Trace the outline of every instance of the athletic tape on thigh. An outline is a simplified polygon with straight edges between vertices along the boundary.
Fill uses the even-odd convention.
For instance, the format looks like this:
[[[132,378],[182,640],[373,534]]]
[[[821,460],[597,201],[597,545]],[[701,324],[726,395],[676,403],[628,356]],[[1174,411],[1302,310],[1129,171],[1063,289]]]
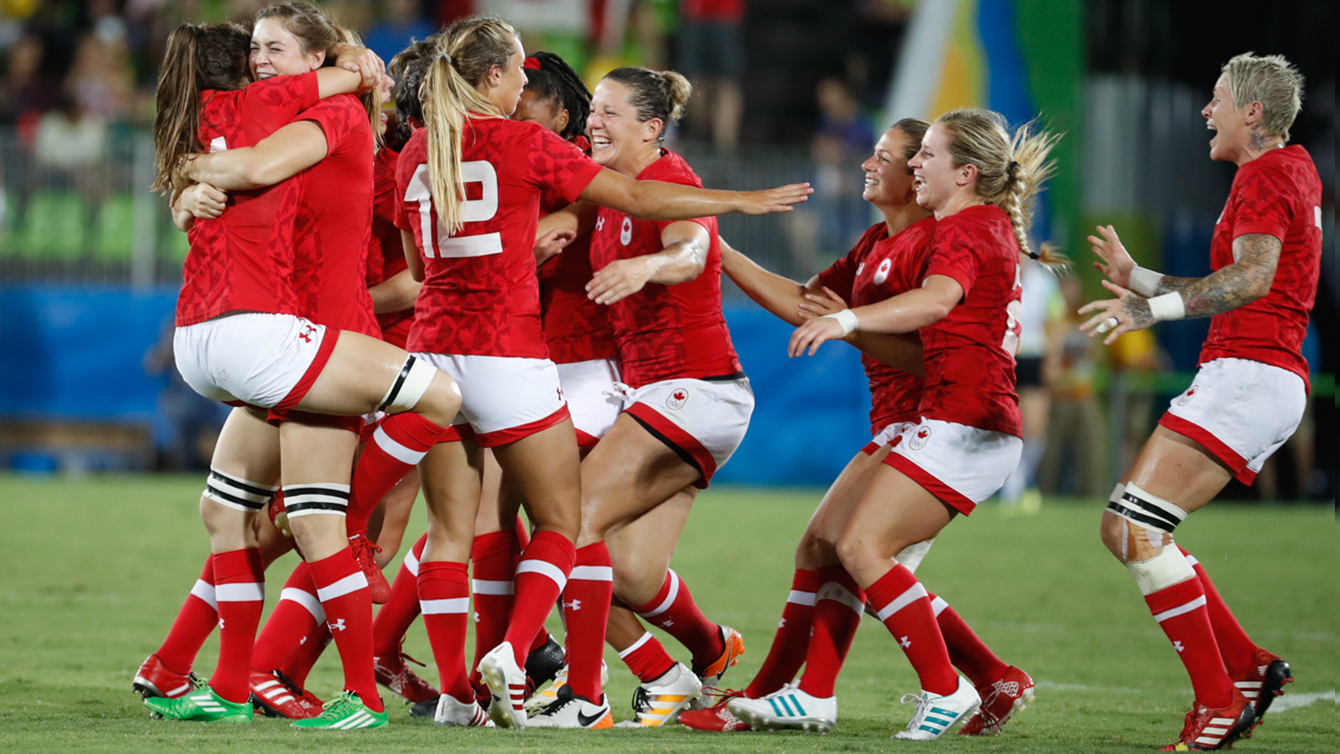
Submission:
[[[1168,501],[1152,495],[1133,484],[1126,484],[1118,499],[1112,499],[1106,509],[1117,515],[1137,524],[1171,534],[1175,529],[1188,515],[1187,511]]]
[[[391,387],[381,401],[377,410],[389,413],[412,410],[427,390],[438,370],[429,363],[416,359],[412,354],[406,360]]]
[[[341,484],[312,483],[303,485],[283,486],[286,513],[290,519],[307,515],[326,514],[345,515],[348,507],[350,495],[350,484]]]
[[[245,512],[255,512],[264,508],[273,498],[278,487],[251,482],[222,472],[211,467],[204,496],[226,507]]]

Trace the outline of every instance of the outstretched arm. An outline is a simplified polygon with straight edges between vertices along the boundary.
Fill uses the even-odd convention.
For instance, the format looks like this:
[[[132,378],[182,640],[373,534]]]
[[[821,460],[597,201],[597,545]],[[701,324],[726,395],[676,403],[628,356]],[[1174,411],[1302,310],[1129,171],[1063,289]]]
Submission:
[[[821,291],[816,277],[811,279],[807,285],[802,285],[781,275],[768,271],[727,243],[724,239],[720,239],[723,272],[748,296],[766,310],[793,326],[800,326],[807,318],[802,315],[801,305],[805,303],[805,293],[817,293]]]
[[[256,189],[272,185],[288,178],[316,164],[327,156],[328,147],[324,131],[315,122],[304,120],[288,124],[252,147],[244,147],[213,153],[196,155],[185,162],[180,174],[190,181],[207,183],[227,191]]]
[[[633,179],[609,169],[602,169],[582,192],[581,198],[623,212],[640,220],[683,220],[738,212],[743,214],[756,215],[791,211],[791,205],[805,201],[813,191],[808,184],[795,184],[762,191],[741,192],[702,189],[686,185]]]

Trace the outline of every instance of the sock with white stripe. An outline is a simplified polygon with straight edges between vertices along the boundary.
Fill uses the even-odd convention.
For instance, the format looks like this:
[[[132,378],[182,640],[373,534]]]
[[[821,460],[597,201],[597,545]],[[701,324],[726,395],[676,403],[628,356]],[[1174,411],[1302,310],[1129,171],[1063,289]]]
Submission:
[[[1206,609],[1223,662],[1231,677],[1243,677],[1256,673],[1256,644],[1247,634],[1220,595],[1202,565],[1189,553],[1179,546],[1179,550],[1192,566],[1200,582],[1206,598]]]
[[[922,689],[933,694],[946,695],[954,693],[958,686],[958,678],[951,664],[944,639],[937,624],[928,594],[925,588],[907,568],[900,564],[896,564],[866,590],[870,603],[912,664],[919,678]]]
[[[821,567],[817,573],[818,588],[813,615],[813,627],[805,660],[805,671],[800,683],[800,690],[815,697],[826,698],[834,696],[834,685],[848,652],[864,611],[864,594],[855,581],[841,565]]]
[[[391,586],[391,598],[379,608],[373,620],[374,655],[380,658],[397,654],[411,625],[420,613],[417,579],[419,563],[427,538],[426,532],[413,546],[404,559]]]
[[[1003,676],[1009,667],[981,640],[959,614],[941,598],[933,594],[929,594],[938,625],[947,647],[951,663],[966,676],[977,687],[989,686]]]
[[[575,549],[571,540],[559,533],[541,530],[536,533],[522,554],[514,579],[515,595],[512,614],[504,640],[510,643],[514,650],[514,659],[520,667],[525,668],[528,651],[565,586],[575,562]]]
[[[625,649],[619,652],[619,656],[633,674],[646,684],[665,675],[676,663],[668,654],[661,643],[649,632],[645,632],[638,640]]]
[[[278,669],[300,686],[304,685],[307,674],[330,638],[325,622],[325,613],[316,594],[316,588],[310,576],[310,567],[301,561],[294,569],[285,583],[278,602],[268,617],[257,638],[252,660],[252,668],[265,673]]]
[[[433,654],[440,675],[441,691],[464,703],[474,700],[474,694],[468,680],[465,662],[465,645],[469,611],[469,583],[466,563],[444,561],[432,561],[419,563],[418,588],[421,609]]]
[[[346,524],[350,536],[365,533],[369,516],[387,492],[421,461],[426,453],[448,430],[411,411],[386,417],[374,432],[372,438],[366,444],[354,472],[351,485],[351,495]]]
[[[744,692],[750,698],[759,698],[780,689],[783,685],[792,681],[805,661],[811,632],[816,598],[815,593],[819,585],[817,571],[798,569],[794,573],[791,589],[769,652],[756,676]]]
[[[255,641],[257,627],[264,605],[264,569],[258,547],[214,554],[215,589],[220,627],[220,642],[219,659],[209,684],[220,697],[234,703],[242,703],[248,699],[252,649]]]
[[[201,574],[178,613],[164,642],[155,654],[165,667],[173,672],[184,675],[191,670],[199,650],[218,622],[214,582],[213,559],[211,555],[206,558]]]
[[[604,645],[612,595],[612,564],[605,542],[598,542],[576,550],[575,563],[562,596],[567,638],[568,683],[576,695],[597,703],[602,695],[601,675]]]
[[[694,601],[687,584],[672,570],[668,569],[663,585],[655,597],[645,605],[629,607],[647,621],[665,630],[690,651],[694,662],[701,666],[710,665],[720,657],[725,648],[720,628],[704,616]]]
[[[1170,586],[1146,596],[1145,600],[1159,625],[1175,648],[1190,677],[1196,700],[1206,707],[1216,709],[1229,706],[1233,699],[1234,686],[1225,669],[1205,605],[1205,595],[1199,579],[1191,579]]]
[[[502,643],[506,634],[514,600],[514,575],[521,552],[515,529],[477,535],[472,542],[471,555],[475,640],[474,662],[476,666],[486,653]],[[476,685],[482,689],[488,689],[481,681]]]
[[[383,707],[377,689],[372,660],[372,615],[370,595],[366,578],[354,559],[351,548],[346,548],[324,559],[307,563],[342,662],[345,680],[344,688],[357,694],[363,703],[374,712],[383,712]]]

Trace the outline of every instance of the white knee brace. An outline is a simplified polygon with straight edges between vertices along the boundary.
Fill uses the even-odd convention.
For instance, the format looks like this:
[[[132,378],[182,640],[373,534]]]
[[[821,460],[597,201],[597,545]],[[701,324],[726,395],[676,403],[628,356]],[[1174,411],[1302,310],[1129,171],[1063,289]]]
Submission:
[[[426,392],[438,370],[428,363],[411,356],[408,356],[394,382],[380,403],[377,410],[394,414],[404,411],[412,410]]]
[[[1172,532],[1187,516],[1188,512],[1172,503],[1152,495],[1132,483],[1115,489],[1107,510],[1122,518],[1126,529],[1123,539],[1123,552],[1125,563],[1142,593],[1146,596],[1195,577],[1194,569],[1173,543]],[[1132,550],[1127,547],[1133,540],[1137,544]]]

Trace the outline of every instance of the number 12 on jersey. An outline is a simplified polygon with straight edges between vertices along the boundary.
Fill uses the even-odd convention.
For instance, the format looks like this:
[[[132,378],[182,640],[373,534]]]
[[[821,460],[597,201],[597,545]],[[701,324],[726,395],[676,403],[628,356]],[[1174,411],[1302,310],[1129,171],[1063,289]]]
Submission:
[[[466,235],[453,236],[445,232],[435,233],[438,218],[432,204],[429,168],[428,164],[419,164],[407,186],[404,201],[417,203],[425,258],[466,258],[501,254],[503,250],[500,232],[471,235],[465,230]],[[488,161],[469,161],[462,163],[462,173],[465,184],[477,183],[482,185],[482,198],[463,201],[463,219],[466,224],[490,220],[496,215],[498,208],[498,182],[496,169]]]

